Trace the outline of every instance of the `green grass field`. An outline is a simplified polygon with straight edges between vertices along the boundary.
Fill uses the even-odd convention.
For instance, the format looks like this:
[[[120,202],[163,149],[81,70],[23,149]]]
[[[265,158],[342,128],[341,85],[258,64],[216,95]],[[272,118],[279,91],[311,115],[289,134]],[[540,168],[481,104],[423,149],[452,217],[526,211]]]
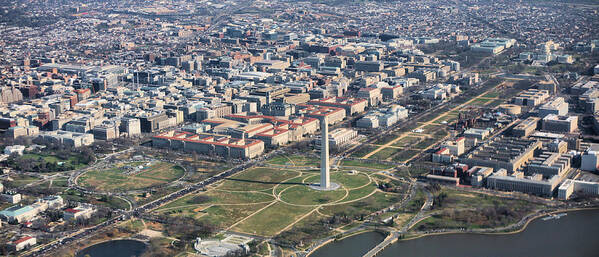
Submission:
[[[260,191],[267,190],[284,181],[299,175],[299,172],[281,169],[261,168],[253,168],[227,179],[219,188],[220,190],[243,191]]]
[[[414,144],[413,148],[420,149],[424,149],[437,142],[438,141],[433,138],[428,138],[426,139],[421,141],[415,145]]]
[[[24,154],[23,154],[22,158],[27,159],[34,159],[36,160],[42,158],[45,162],[50,163],[65,165],[72,166],[73,169],[78,169],[82,168],[86,166],[86,164],[80,162],[80,160],[79,156],[71,156],[65,159],[61,159],[56,156],[52,155],[45,154],[28,153]]]
[[[351,154],[352,157],[356,157],[358,158],[362,157],[378,148],[377,146],[367,145],[365,146],[363,146],[358,149]]]
[[[241,232],[270,236],[278,234],[278,232],[285,228],[297,219],[313,210],[313,207],[295,206],[279,202],[278,202],[259,212],[254,215],[233,228],[233,230]]]
[[[522,200],[504,198],[483,194],[461,191],[447,188],[443,188],[440,192],[437,192],[433,207],[434,214],[430,217],[421,221],[412,228],[416,230],[423,230],[444,228],[448,229],[457,228],[467,228],[471,229],[497,227],[505,226],[516,222],[535,209],[542,207],[541,205]],[[437,198],[441,193],[444,197],[441,199]]]
[[[279,165],[305,166],[309,166],[314,167],[319,165],[319,160],[316,158],[306,156],[298,155],[279,155],[267,161],[267,163]]]
[[[369,183],[371,181],[370,180],[367,175],[360,173],[353,175],[355,174],[349,174],[346,172],[336,172],[331,174],[331,180],[337,183],[341,184],[348,189],[352,189],[355,188],[360,187]],[[317,182],[319,177],[319,176],[313,178],[310,182]]]
[[[496,107],[504,103],[506,101],[502,100],[494,100],[486,105],[489,107]]]
[[[492,99],[478,98],[474,100],[468,105],[473,105],[482,106],[489,102],[493,101]]]
[[[409,147],[417,143],[422,140],[421,138],[417,137],[409,136],[407,136],[403,138],[394,143],[393,146],[402,147]]]
[[[346,196],[346,192],[342,187],[336,190],[328,191],[321,191],[313,189],[307,186],[296,186],[290,187],[280,193],[280,198],[282,202],[298,205],[304,205],[308,206],[312,205],[327,204],[342,200]]]
[[[37,177],[21,174],[15,176],[11,176],[12,181],[10,181],[2,182],[8,187],[19,187],[32,183],[38,182],[41,180]]]
[[[123,209],[125,210],[129,208],[128,203],[123,199],[112,196],[103,197],[99,197],[92,195],[83,194],[80,192],[75,190],[69,189],[62,193],[61,196],[67,201],[79,202],[88,203],[96,205],[100,205],[113,208]]]
[[[444,127],[445,126],[435,125],[427,125],[422,128],[425,131],[422,133],[427,134],[431,134],[435,133],[435,132],[443,129]]]
[[[171,182],[183,176],[185,171],[180,167],[171,163],[157,162],[159,163],[154,163],[135,174],[127,175],[126,173],[125,165],[118,165],[115,168],[103,170],[95,170],[89,171],[79,177],[78,182],[82,186],[102,191],[125,191],[141,189],[164,184]],[[129,166],[135,166],[140,165],[140,163],[129,163]]]
[[[331,215],[343,213],[349,216],[355,216],[366,215],[384,208],[394,203],[398,202],[400,198],[395,195],[379,192],[378,192],[362,200],[343,204],[326,206],[321,209],[320,212],[325,215]]]
[[[379,169],[383,170],[388,169],[396,167],[392,165],[382,164],[370,162],[358,160],[344,160],[339,164],[343,167],[349,168],[354,167],[362,167],[366,168]]]
[[[402,151],[402,149],[388,147],[382,149],[376,153],[369,157],[369,159],[385,160],[393,155],[398,152]]]
[[[197,168],[196,172],[210,172],[208,173],[223,171],[228,169],[231,167],[230,164],[224,163],[225,162],[212,161],[198,160],[194,162],[200,164],[201,168]]]
[[[436,120],[436,123],[442,123],[444,121],[448,123],[450,123],[457,120],[458,115],[456,114],[450,113]]]
[[[268,203],[264,203],[260,204],[245,205],[229,206],[211,206],[203,211],[203,214],[198,220],[210,223],[222,228],[227,228],[231,226],[261,209],[268,205]]]
[[[367,185],[362,187],[349,190],[348,196],[344,198],[342,202],[346,203],[349,202],[365,197],[374,192],[376,188],[376,184],[373,182]]]
[[[222,229],[229,229],[236,231],[264,236],[273,236],[287,228],[291,228],[295,222],[302,222],[301,218],[317,209],[331,206],[355,204],[361,205],[364,200],[368,210],[374,210],[390,203],[385,198],[375,197],[377,188],[376,183],[371,181],[369,173],[363,172],[351,173],[344,170],[332,172],[331,180],[342,185],[339,189],[328,191],[314,190],[307,185],[320,181],[318,171],[294,171],[260,167],[250,169],[238,174],[209,190],[184,197],[155,209],[154,213],[160,215],[193,217],[198,220],[210,223]]]
[[[490,92],[485,94],[481,97],[492,98],[496,98],[500,96],[501,94],[498,92]]]
[[[373,143],[374,144],[383,145],[391,141],[396,138],[397,138],[398,135],[394,134],[387,134],[385,135]]]
[[[392,160],[396,162],[404,162],[420,153],[420,151],[414,150],[404,150],[397,154],[392,157]]]

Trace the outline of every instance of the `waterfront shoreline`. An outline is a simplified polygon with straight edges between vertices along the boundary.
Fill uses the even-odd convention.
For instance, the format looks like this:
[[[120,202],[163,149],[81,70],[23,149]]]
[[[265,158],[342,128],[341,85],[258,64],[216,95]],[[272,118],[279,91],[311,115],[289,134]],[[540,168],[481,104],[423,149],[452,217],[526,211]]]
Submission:
[[[582,211],[599,210],[599,207],[592,207],[588,208],[578,208],[557,210],[537,215],[534,216],[528,219],[521,227],[516,230],[512,231],[485,232],[479,232],[457,231],[437,232],[433,233],[421,234],[414,237],[399,239],[397,242],[412,240],[422,238],[429,236],[433,236],[455,234],[463,234],[486,235],[506,235],[517,234],[523,232],[528,226],[531,222],[543,217],[553,214],[562,213]]]
[[[313,249],[308,253],[304,256],[307,257],[309,257],[311,255],[319,249],[329,244],[329,243],[338,241],[343,240],[350,237],[359,235],[364,233],[373,232],[377,232],[381,233],[382,232],[375,230],[377,229],[362,229],[364,230],[359,230],[355,232],[350,233],[340,238],[331,238],[325,241],[324,242]]]
[[[522,225],[517,230],[511,231],[485,232],[452,231],[423,234],[408,238],[402,238],[393,243],[394,244],[399,242],[406,241],[423,238],[431,236],[447,235],[452,234],[462,234],[485,235],[506,235],[517,234],[523,232],[528,226],[531,222],[538,219],[552,214],[583,211],[599,210],[599,206],[594,206],[592,207],[579,208],[565,209],[560,209],[541,214],[536,215],[531,217]],[[349,237],[358,235],[363,233],[377,231],[374,229],[364,229],[348,235],[342,237],[338,239],[330,239],[318,246],[313,249],[304,256],[309,257],[317,250],[331,243],[336,241],[345,239]]]
[[[138,239],[140,238],[126,237],[118,237],[120,238],[115,238],[113,239],[96,242],[92,244],[81,247],[73,253],[75,257],[79,255],[79,254],[87,249],[89,249],[92,247],[102,244],[118,241],[134,241],[138,242],[143,243],[146,247],[144,251],[148,251],[147,250],[150,245],[148,240]]]

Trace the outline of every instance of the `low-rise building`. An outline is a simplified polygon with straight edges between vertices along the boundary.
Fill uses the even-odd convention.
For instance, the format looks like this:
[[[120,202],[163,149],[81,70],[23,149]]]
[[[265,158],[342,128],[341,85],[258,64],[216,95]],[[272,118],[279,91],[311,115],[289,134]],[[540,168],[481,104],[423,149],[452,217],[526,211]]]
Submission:
[[[546,81],[541,81],[537,83],[537,85],[538,89],[545,90],[546,90],[551,94],[556,94],[558,89],[556,84],[553,81],[549,80],[544,80]]]
[[[558,115],[559,116],[563,116],[568,114],[568,103],[566,102],[565,101],[563,97],[558,97],[548,102],[539,107],[539,117],[543,118],[544,117],[550,114]]]
[[[37,242],[35,237],[27,236],[20,238],[8,244],[11,249],[12,250],[18,252],[30,247],[36,244]]]
[[[12,191],[7,192],[2,194],[0,194],[0,199],[5,202],[12,204],[14,204],[19,203],[22,199],[22,195],[19,193]]]
[[[493,172],[493,168],[489,167],[478,166],[474,166],[467,171],[468,174],[470,174],[470,181],[472,186],[476,187],[480,187],[484,186],[485,183],[488,176],[489,177]]]
[[[432,161],[436,163],[449,163],[453,162],[454,157],[455,156],[451,154],[449,149],[443,147],[441,148],[432,154]]]
[[[295,105],[280,102],[277,102],[273,103],[264,105],[261,109],[261,111],[264,115],[273,116],[289,116],[295,113],[296,111]]]
[[[65,204],[64,201],[62,197],[58,195],[54,195],[50,196],[47,196],[39,199],[36,201],[42,203],[46,204],[48,209],[57,209],[61,208],[66,205]]]
[[[479,43],[472,45],[471,48],[472,51],[484,53],[494,55],[501,53],[504,50],[511,47],[515,44],[516,40],[515,39],[495,38],[489,38]]]
[[[361,118],[356,122],[356,126],[362,128],[369,128],[388,127],[393,125],[402,120],[406,119],[408,116],[408,110],[402,106],[398,105],[394,105],[388,108],[383,108],[375,110],[369,112]]]
[[[39,133],[39,127],[33,126],[26,126],[28,127],[22,126],[15,126],[17,127],[12,127],[8,128],[7,132],[6,132],[9,137],[13,139],[15,139],[24,136],[31,136],[29,137],[37,136]]]
[[[492,130],[493,129],[484,129],[470,128],[465,131],[464,130],[463,136],[467,138],[474,138],[480,141],[484,140],[491,134]]]
[[[465,149],[465,137],[460,137],[460,138],[453,140],[444,142],[441,146],[441,148],[446,148],[450,151],[448,152],[456,157],[464,153]]]
[[[12,145],[10,146],[6,146],[4,150],[4,154],[9,155],[14,154],[23,155],[24,149],[25,151],[25,146],[21,145]]]
[[[315,119],[321,120],[326,117],[326,119],[329,125],[332,125],[342,121],[346,118],[346,112],[343,108],[326,106],[300,104],[296,107],[299,109],[297,113],[306,117],[317,118]]]
[[[597,171],[599,164],[598,159],[599,161],[599,145],[595,144],[592,144],[591,146],[584,151],[581,155],[581,165],[580,169],[585,171],[589,171],[593,172]]]
[[[545,196],[551,196],[557,186],[560,182],[560,176],[554,175],[548,179],[543,179],[543,175],[537,174],[530,176],[524,176],[524,172],[516,171],[509,175],[505,169],[500,169],[487,178],[487,188],[505,191],[514,191],[538,195]]]
[[[346,116],[351,116],[358,113],[364,112],[364,111],[368,104],[368,100],[359,98],[332,97],[327,98],[309,101],[308,104],[324,106],[329,106],[342,108],[346,110]]]
[[[379,88],[373,87],[369,87],[367,88],[362,88],[358,91],[357,96],[357,97],[367,99],[369,104],[369,106],[377,106],[382,100],[383,96],[381,93],[381,89]]]
[[[512,104],[501,104],[503,105],[499,105],[498,108],[499,111],[509,115],[520,115],[521,113],[521,106]]]
[[[252,136],[252,138],[260,140],[264,142],[267,146],[272,147],[285,145],[290,142],[290,134],[289,130],[285,129],[272,128],[265,131],[262,131]]]
[[[395,86],[390,86],[382,87],[381,89],[381,93],[384,99],[387,100],[391,100],[399,98],[403,93],[403,87],[399,85]]]
[[[532,107],[537,106],[541,104],[547,100],[550,96],[548,91],[546,90],[533,89],[529,89],[527,90],[522,92],[517,96],[513,98],[513,103],[519,105]]]
[[[577,180],[567,179],[558,187],[558,198],[561,200],[568,200],[574,192],[580,192],[586,195],[595,196],[599,195],[599,182],[593,182]]]
[[[329,133],[329,144],[331,148],[339,148],[345,145],[355,139],[358,135],[357,131],[347,128],[339,128],[334,130]]]
[[[384,66],[383,62],[377,61],[359,61],[354,64],[354,68],[356,71],[375,72],[379,72],[383,70]]]
[[[570,170],[572,156],[567,154],[562,154],[554,152],[545,152],[540,155],[536,157],[528,164],[527,168],[529,173],[534,174],[541,174],[546,177],[551,177],[555,175],[561,176],[565,173]]]
[[[543,118],[542,127],[543,130],[553,132],[570,133],[576,131],[578,127],[578,116],[559,116],[554,114],[550,114]]]
[[[169,131],[160,134],[152,138],[152,145],[156,147],[162,147],[190,151],[195,151],[202,154],[214,154],[228,158],[241,158],[246,159],[253,158],[260,155],[264,152],[265,145],[263,141],[255,139],[237,139],[227,136],[212,134],[196,134],[188,132]]]
[[[46,142],[58,144],[61,144],[72,147],[76,147],[87,146],[93,144],[94,140],[93,134],[82,133],[62,131],[50,131],[39,134],[39,138]]]
[[[433,100],[441,100],[449,98],[456,95],[460,93],[461,91],[458,85],[450,84],[436,84],[436,85],[423,91],[422,93],[422,97]]]
[[[13,222],[20,223],[32,220],[40,213],[48,209],[47,204],[42,202],[36,202],[36,203],[29,205],[24,206],[20,205],[16,205],[8,208],[4,210],[0,211],[0,218],[8,222]]]
[[[542,147],[542,143],[536,140],[520,139],[521,138],[497,136],[491,140],[475,148],[463,158],[462,162],[471,166],[480,166],[491,167],[496,170],[505,169],[511,172],[518,170],[534,157],[534,152]]]
[[[524,120],[514,127],[512,129],[511,133],[513,136],[522,137],[526,137],[533,133],[536,129],[538,125],[540,118],[536,117],[528,117],[528,118]]]
[[[91,206],[78,206],[74,208],[68,208],[63,211],[63,216],[64,220],[74,220],[85,219],[89,219],[96,210]]]

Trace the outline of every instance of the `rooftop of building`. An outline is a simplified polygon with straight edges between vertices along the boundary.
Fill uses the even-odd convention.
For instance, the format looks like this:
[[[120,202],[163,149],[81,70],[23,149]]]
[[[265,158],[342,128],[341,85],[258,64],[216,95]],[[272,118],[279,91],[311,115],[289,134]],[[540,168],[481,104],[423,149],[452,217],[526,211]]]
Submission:
[[[479,146],[468,156],[468,158],[477,159],[505,162],[510,162],[522,154],[541,145],[540,141],[533,140],[510,137],[495,137],[493,140]]]
[[[155,136],[153,137],[155,138],[173,140],[177,140],[191,142],[209,144],[231,147],[236,148],[246,148],[258,144],[262,143],[262,141],[255,139],[237,139],[225,136],[212,134],[198,134],[190,132],[176,131],[168,131]]]
[[[0,215],[4,215],[6,216],[13,217],[21,215],[34,209],[33,208],[33,207],[29,205],[21,206],[23,205],[16,205],[11,207],[10,207],[1,211],[0,210]]]

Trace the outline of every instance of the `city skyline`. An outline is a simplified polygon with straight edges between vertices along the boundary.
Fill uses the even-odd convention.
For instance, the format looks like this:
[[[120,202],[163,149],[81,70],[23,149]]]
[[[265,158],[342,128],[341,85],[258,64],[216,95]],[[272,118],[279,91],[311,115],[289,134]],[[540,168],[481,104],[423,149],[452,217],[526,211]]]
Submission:
[[[30,1],[6,0],[0,6],[0,256],[186,256],[319,257],[326,256],[517,256],[526,251],[527,256],[593,256],[597,249],[592,239],[599,194],[599,4],[593,0],[318,1],[164,0],[92,0]],[[455,236],[478,243],[465,248]],[[489,233],[506,234],[498,237],[480,236]]]

